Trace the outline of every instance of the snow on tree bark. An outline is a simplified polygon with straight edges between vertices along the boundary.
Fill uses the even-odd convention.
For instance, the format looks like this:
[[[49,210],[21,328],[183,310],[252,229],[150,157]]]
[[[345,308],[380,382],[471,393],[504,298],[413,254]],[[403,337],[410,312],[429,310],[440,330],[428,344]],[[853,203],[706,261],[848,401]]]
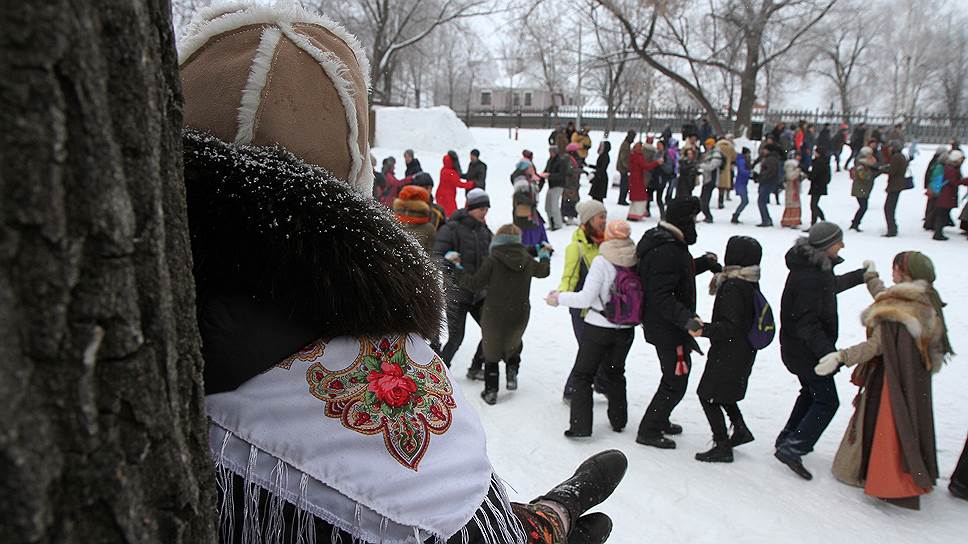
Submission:
[[[0,470],[0,542],[214,542],[214,496],[208,453],[199,346],[181,164],[181,102],[169,3],[164,0],[108,0],[92,3],[53,0],[23,3],[0,12],[0,199]]]

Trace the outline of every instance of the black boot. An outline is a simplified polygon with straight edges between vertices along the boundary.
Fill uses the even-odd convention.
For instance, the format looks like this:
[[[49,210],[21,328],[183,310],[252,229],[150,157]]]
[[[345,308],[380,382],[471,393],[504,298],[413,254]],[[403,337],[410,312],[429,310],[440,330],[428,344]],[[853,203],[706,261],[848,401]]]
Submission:
[[[729,439],[729,445],[732,447],[736,447],[753,441],[754,437],[746,425],[744,421],[741,420],[737,422],[734,422],[732,434]]]
[[[516,390],[518,386],[517,375],[517,368],[512,367],[508,366],[506,373],[506,389],[510,391]]]
[[[717,441],[712,449],[695,455],[696,460],[704,462],[713,462],[730,463],[734,460],[731,446],[728,441]]]
[[[952,479],[950,482],[948,487],[949,491],[954,497],[959,498],[964,500],[968,500],[968,486],[962,483]]]
[[[481,394],[481,398],[489,405],[495,405],[497,401],[497,393],[498,393],[496,389],[485,389]]]
[[[568,544],[603,544],[607,539],[612,529],[612,521],[606,514],[597,512],[583,516],[577,520],[572,528],[567,540]]]
[[[665,437],[661,434],[652,436],[642,436],[640,435],[636,437],[636,443],[654,447],[661,449],[676,449],[676,443],[672,440]]]
[[[795,473],[802,478],[808,481],[812,479],[812,475],[802,464],[801,460],[788,457],[784,455],[778,450],[777,450],[774,455],[780,461],[785,464]]]
[[[683,433],[683,429],[680,425],[670,422],[662,432],[666,435],[679,435]]]
[[[561,505],[568,511],[569,517],[577,527],[579,519],[583,513],[602,502],[611,495],[625,474],[628,464],[626,456],[619,450],[607,450],[591,456],[579,466],[573,476],[542,496],[531,502],[551,501]]]

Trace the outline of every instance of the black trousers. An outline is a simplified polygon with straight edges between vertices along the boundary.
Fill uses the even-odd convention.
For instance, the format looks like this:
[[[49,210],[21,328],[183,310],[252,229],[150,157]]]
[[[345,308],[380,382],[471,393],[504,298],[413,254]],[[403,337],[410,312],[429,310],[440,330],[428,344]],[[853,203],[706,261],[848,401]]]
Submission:
[[[810,205],[811,213],[811,226],[818,221],[825,221],[825,216],[822,210],[819,206],[820,198],[824,195],[811,195]]]
[[[900,191],[888,192],[884,207],[885,218],[888,234],[897,234],[896,211],[900,193]]]
[[[447,313],[448,339],[440,354],[445,364],[449,367],[464,338],[466,323],[466,317],[469,313],[479,327],[483,304],[483,300],[473,303],[458,299],[453,299],[448,302]],[[471,364],[471,369],[480,369],[484,365],[482,344],[479,342]]]
[[[702,188],[700,198],[700,207],[705,219],[712,219],[712,215],[710,209],[710,201],[716,184],[711,182],[703,185]]]
[[[701,405],[711,429],[714,442],[723,442],[728,440],[728,433],[723,412],[729,417],[730,421],[734,426],[739,425],[742,421],[742,415],[738,407],[737,403],[720,403],[708,402],[701,400]]]
[[[572,375],[574,388],[570,406],[570,428],[574,433],[586,434],[591,432],[593,417],[592,384],[601,368],[604,374],[608,401],[607,414],[612,427],[619,430],[625,427],[628,421],[625,370],[626,359],[634,339],[634,328],[616,329],[600,327],[586,323]]]
[[[628,180],[629,176],[628,172],[621,172],[620,175],[620,184],[618,202],[620,204],[628,204],[627,196],[628,198]]]
[[[859,228],[862,220],[868,209],[868,203],[869,199],[866,197],[856,197],[858,204],[858,209],[852,221],[851,226],[853,228]]]
[[[947,226],[952,225],[951,214],[951,208],[938,208],[936,207],[933,214],[934,218],[934,229],[935,233],[934,235],[935,239],[940,239],[943,235],[943,229]]]
[[[485,390],[490,390],[497,391],[499,388],[499,378],[500,374],[499,365],[499,361],[485,361],[484,366],[484,372]],[[505,361],[508,373],[516,375],[519,369],[520,361],[520,355],[523,349],[523,341],[519,346]],[[472,368],[476,368],[473,361]]]
[[[643,437],[653,437],[660,434],[669,426],[671,413],[683,398],[688,384],[689,371],[691,367],[690,350],[684,346],[668,345],[656,345],[655,349],[658,357],[662,374],[658,388],[643,417],[638,430],[638,436]],[[677,375],[676,371],[680,361],[680,354],[685,371]]]
[[[812,373],[802,375],[797,375],[801,388],[788,421],[776,440],[776,448],[789,458],[797,459],[811,452],[822,434],[833,418],[839,406],[839,399],[833,376],[818,376]]]

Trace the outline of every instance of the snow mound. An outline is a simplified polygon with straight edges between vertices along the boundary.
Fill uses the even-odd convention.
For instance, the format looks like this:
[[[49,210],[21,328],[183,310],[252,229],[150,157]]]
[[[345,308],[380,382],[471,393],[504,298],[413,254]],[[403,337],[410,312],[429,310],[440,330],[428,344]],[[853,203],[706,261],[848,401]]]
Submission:
[[[411,148],[418,147],[422,149],[464,149],[473,147],[475,143],[471,132],[451,109],[445,106],[426,108],[388,107],[375,109],[375,146],[383,148]]]

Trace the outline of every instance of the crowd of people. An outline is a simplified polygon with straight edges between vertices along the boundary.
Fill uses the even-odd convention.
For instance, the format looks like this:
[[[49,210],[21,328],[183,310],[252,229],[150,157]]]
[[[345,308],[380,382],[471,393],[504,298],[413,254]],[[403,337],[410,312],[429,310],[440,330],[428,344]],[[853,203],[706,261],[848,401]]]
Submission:
[[[840,276],[833,273],[844,245],[842,229],[826,220],[820,204],[833,170],[849,169],[859,208],[850,228],[859,231],[875,177],[887,174],[886,236],[897,236],[895,213],[899,192],[912,187],[901,126],[895,127],[884,143],[861,124],[848,139],[846,127],[816,129],[804,122],[793,132],[780,123],[767,135],[755,160],[749,148],[736,149],[731,135],[717,138],[686,127],[681,145],[668,130],[637,142],[635,131],[628,131],[618,148],[619,204],[630,206],[626,219],[608,219],[606,206],[610,142],[599,142],[597,160],[586,163],[591,142],[587,132],[569,125],[550,134],[549,158],[540,174],[526,149],[510,177],[514,187],[512,222],[491,233],[485,221],[490,205],[483,179],[460,173],[456,152],[447,152],[436,196],[452,204],[456,189],[466,189],[465,208],[450,212],[429,250],[451,280],[447,306],[448,338],[440,354],[449,366],[462,341],[468,312],[483,331],[466,377],[485,381],[481,396],[489,405],[498,402],[499,362],[506,363],[506,389],[515,391],[528,316],[531,278],[549,276],[552,251],[539,209],[540,194],[544,189],[548,231],[576,225],[566,250],[559,288],[545,296],[547,305],[568,307],[578,350],[562,396],[571,406],[566,438],[591,437],[594,391],[608,398],[607,419],[616,433],[628,425],[625,366],[638,324],[655,350],[662,376],[636,432],[637,444],[672,450],[682,429],[670,416],[685,395],[694,355],[702,353],[694,338],[707,337],[711,343],[697,393],[711,430],[713,447],[694,456],[701,462],[733,462],[733,449],[755,440],[740,408],[757,353],[771,344],[778,330],[781,358],[801,386],[786,424],[775,440],[775,458],[807,481],[813,476],[803,463],[840,407],[833,375],[840,367],[856,367],[850,380],[860,387],[854,415],[833,467],[838,478],[898,505],[917,509],[919,496],[931,490],[938,476],[930,398],[931,376],[952,353],[931,259],[916,251],[899,253],[891,267],[895,286],[886,289],[872,262]],[[713,193],[719,191],[716,206],[721,210],[734,193],[741,200],[730,220],[737,224],[750,199],[749,183],[759,184],[760,228],[774,225],[766,205],[785,192],[782,227],[801,227],[800,183],[810,180],[810,224],[785,257],[789,275],[780,303],[778,324],[759,287],[762,247],[752,236],[732,236],[721,261],[713,252],[694,257],[688,248],[697,242],[696,221],[714,222]],[[936,152],[924,177],[928,204],[924,224],[940,238],[957,198],[963,156],[955,143]],[[865,283],[875,301],[862,313],[869,339],[856,346],[838,348],[837,293]],[[709,293],[716,298],[708,321],[697,314],[697,276],[712,272]],[[629,222],[652,216],[651,202],[656,202],[659,223],[634,243]],[[953,494],[965,499],[965,455],[949,486]],[[589,168],[590,199],[579,200],[580,176]],[[397,199],[394,209],[405,228],[417,231]],[[424,190],[421,205],[428,211],[434,200]],[[847,161],[839,161],[847,145],[853,151]],[[475,149],[470,164],[482,164]]]

